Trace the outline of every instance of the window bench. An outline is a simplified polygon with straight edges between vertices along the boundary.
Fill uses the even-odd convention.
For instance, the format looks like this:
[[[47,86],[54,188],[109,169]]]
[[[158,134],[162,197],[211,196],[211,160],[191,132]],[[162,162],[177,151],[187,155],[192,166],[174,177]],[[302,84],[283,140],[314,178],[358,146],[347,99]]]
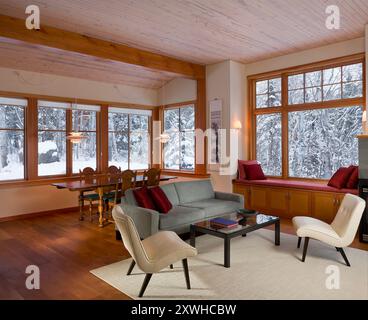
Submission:
[[[274,179],[260,180],[245,180],[233,179],[233,192],[244,195],[244,199],[245,207],[249,209],[258,210],[265,213],[277,215],[281,217],[288,218],[301,215],[314,217],[330,223],[335,216],[343,197],[347,193],[358,194],[358,189],[337,189],[329,186],[325,183],[310,182],[295,180]]]

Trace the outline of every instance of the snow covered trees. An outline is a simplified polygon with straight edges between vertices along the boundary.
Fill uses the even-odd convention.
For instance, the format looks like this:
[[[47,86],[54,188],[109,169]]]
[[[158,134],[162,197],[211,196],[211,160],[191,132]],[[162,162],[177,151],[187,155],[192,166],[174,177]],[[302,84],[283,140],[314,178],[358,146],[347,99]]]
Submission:
[[[294,177],[328,179],[339,167],[358,163],[358,144],[356,135],[362,133],[362,106],[351,99],[363,97],[363,64],[358,62],[353,64],[345,65],[302,73],[287,75],[277,78],[257,81],[255,91],[256,110],[255,114],[256,132],[256,159],[261,162],[263,169],[267,175],[276,176],[282,176],[282,162],[287,161],[289,177]],[[282,88],[282,77],[287,77],[287,97],[281,97]],[[282,144],[282,126],[287,126],[287,136],[288,144]],[[282,159],[283,147],[287,147],[288,155],[287,159]],[[339,104],[335,108],[333,103],[345,99],[347,104]],[[298,110],[299,105],[303,106],[302,110]],[[309,104],[311,109],[306,109]]]

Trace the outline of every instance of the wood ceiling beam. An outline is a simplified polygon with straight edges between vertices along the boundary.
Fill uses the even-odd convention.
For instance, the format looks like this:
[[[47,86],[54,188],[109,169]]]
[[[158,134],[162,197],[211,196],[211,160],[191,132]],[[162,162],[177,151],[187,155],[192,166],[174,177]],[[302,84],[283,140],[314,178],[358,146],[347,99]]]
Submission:
[[[205,67],[201,65],[195,64],[158,54],[99,39],[68,31],[42,25],[40,30],[28,30],[25,25],[25,20],[4,15],[0,15],[0,37],[14,39],[34,44],[83,54],[96,57],[125,63],[145,67],[151,69],[179,74],[185,77],[195,79],[205,79]]]

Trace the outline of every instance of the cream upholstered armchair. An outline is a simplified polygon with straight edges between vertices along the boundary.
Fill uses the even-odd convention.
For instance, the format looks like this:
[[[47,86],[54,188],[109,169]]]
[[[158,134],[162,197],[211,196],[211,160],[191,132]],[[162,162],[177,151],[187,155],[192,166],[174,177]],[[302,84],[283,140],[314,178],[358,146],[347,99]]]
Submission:
[[[350,194],[346,194],[331,225],[317,219],[309,217],[293,217],[293,223],[298,237],[298,248],[300,247],[301,239],[305,237],[302,260],[304,262],[306,257],[309,240],[311,238],[318,240],[335,247],[341,254],[347,266],[351,266],[345,254],[343,248],[349,246],[353,241],[360,223],[364,209],[366,204],[364,200],[357,196]]]
[[[146,275],[138,297],[142,297],[153,273],[157,273],[170,265],[171,269],[173,263],[182,260],[187,288],[190,289],[190,281],[187,258],[197,255],[197,250],[182,240],[175,232],[169,231],[161,231],[141,241],[132,218],[125,214],[120,206],[118,205],[113,208],[112,215],[121,234],[123,242],[126,248],[131,255],[133,260],[126,275],[130,275],[136,263]]]

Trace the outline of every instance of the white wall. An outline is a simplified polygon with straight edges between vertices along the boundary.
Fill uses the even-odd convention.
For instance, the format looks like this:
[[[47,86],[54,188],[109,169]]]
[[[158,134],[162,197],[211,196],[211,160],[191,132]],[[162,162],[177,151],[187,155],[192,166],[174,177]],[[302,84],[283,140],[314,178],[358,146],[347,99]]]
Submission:
[[[206,70],[207,92],[207,113],[209,116],[209,105],[211,100],[218,99],[222,100],[222,128],[228,130],[234,128],[235,121],[241,121],[245,117],[244,112],[244,105],[245,89],[244,85],[245,79],[244,65],[240,63],[228,60],[220,63],[207,66]],[[227,175],[229,176],[219,175],[218,166],[214,165],[208,166],[208,171],[211,175],[215,189],[221,191],[231,191],[231,181],[234,176]],[[230,156],[233,150],[230,147],[230,136],[228,133],[226,141],[226,148],[227,156]],[[239,140],[238,147],[239,153],[242,153],[242,144],[240,140],[242,129],[239,133]],[[207,117],[207,127],[210,127],[209,117]],[[236,154],[234,158],[238,158]]]
[[[178,103],[196,100],[197,98],[197,82],[198,81],[184,78],[175,78],[166,84],[158,90],[158,97],[160,105],[165,105]]]
[[[109,102],[116,102],[138,104],[154,106],[158,106],[158,94],[157,90],[127,86],[87,80],[61,76],[33,72],[16,70],[4,68],[0,68],[0,91],[5,91],[54,96],[71,98],[75,98],[106,101]]]
[[[157,106],[159,104],[157,90],[126,86],[66,77],[39,73],[0,68],[0,91],[4,91],[43,95],[96,100]],[[44,186],[22,187],[0,189],[0,218],[17,215],[31,213],[74,207],[78,206],[77,198],[79,193],[63,190],[59,190],[49,185],[42,185]]]

